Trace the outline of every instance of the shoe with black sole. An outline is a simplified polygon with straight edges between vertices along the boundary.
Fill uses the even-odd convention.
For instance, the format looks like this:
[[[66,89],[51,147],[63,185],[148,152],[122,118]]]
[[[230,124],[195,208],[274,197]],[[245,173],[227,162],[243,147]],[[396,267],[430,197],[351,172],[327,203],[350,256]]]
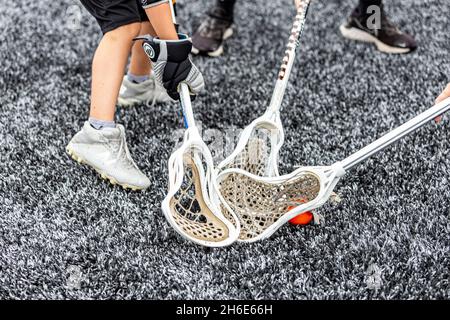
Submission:
[[[223,8],[217,6],[209,11],[205,20],[196,31],[192,37],[193,48],[192,49],[192,53],[197,54],[205,54],[212,57],[220,56],[223,52],[223,42],[227,39],[232,36],[233,32],[232,25],[233,27],[233,15],[228,13],[228,11]]]
[[[417,47],[416,42],[412,36],[401,32],[395,24],[388,19],[382,7],[381,6],[380,28],[378,29],[368,27],[368,20],[370,16],[362,13],[357,8],[348,19],[348,21],[339,28],[344,37],[353,40],[366,42],[375,44],[378,50],[385,53],[394,54],[404,54],[414,51]]]

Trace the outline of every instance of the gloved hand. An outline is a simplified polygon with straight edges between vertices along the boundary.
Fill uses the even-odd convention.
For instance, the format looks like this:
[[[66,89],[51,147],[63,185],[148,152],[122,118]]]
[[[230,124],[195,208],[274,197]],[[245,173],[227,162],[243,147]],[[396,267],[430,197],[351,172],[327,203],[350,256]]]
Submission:
[[[204,89],[204,80],[202,75],[195,65],[191,61],[189,57],[192,47],[192,43],[190,38],[183,34],[179,34],[179,40],[163,40],[149,36],[145,36],[139,37],[133,40],[143,40],[143,48],[152,63],[156,81],[161,87],[165,88],[169,96],[175,100],[179,99],[178,87],[181,82],[185,82],[188,86],[192,95],[194,96]]]

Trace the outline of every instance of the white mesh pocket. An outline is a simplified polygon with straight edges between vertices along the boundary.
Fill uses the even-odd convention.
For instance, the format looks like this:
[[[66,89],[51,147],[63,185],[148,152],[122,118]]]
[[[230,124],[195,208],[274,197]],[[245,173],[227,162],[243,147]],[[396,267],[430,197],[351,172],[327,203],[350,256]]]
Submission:
[[[243,240],[253,239],[264,233],[271,225],[275,223],[294,206],[307,203],[317,198],[320,191],[320,180],[315,174],[309,173],[305,173],[299,176],[294,179],[285,181],[279,184],[265,182],[253,179],[247,175],[236,173],[231,173],[224,178],[220,183],[220,190],[223,197],[230,207],[238,217],[241,225],[241,232],[239,238]]]
[[[271,168],[269,168],[270,159],[273,150],[272,139],[273,132],[271,130],[264,128],[254,128],[245,146],[223,170],[228,169],[240,169],[259,176],[266,176],[270,175]]]
[[[212,242],[220,242],[229,239],[229,230],[225,223],[218,218],[210,209],[211,204],[207,202],[204,196],[208,191],[204,185],[204,178],[201,177],[205,171],[204,163],[200,160],[200,156],[189,153],[185,153],[183,157],[184,171],[183,181],[181,186],[170,200],[170,206],[173,219],[180,229],[189,236],[200,240]]]

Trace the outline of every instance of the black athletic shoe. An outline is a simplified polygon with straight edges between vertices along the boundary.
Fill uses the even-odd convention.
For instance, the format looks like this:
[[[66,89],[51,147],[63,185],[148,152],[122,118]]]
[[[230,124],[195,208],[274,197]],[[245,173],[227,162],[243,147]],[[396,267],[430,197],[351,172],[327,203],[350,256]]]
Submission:
[[[360,12],[360,11],[357,7],[348,19],[347,23],[343,24],[340,28],[342,35],[346,38],[359,41],[374,43],[379,51],[386,53],[398,54],[409,53],[417,48],[417,44],[413,37],[400,31],[387,17],[382,6],[381,5],[380,29],[370,28],[368,21],[369,16]]]
[[[231,15],[223,8],[217,6],[209,11],[205,20],[194,34],[192,37],[193,46],[192,53],[197,54],[201,53],[206,54],[212,57],[217,57],[223,53],[223,41],[229,38],[233,33],[232,27],[233,23],[233,15]]]

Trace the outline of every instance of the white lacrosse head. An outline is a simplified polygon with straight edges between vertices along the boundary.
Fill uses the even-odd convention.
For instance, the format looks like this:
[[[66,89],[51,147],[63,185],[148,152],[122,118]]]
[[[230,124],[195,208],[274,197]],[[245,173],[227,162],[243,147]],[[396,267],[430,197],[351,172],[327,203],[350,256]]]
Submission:
[[[218,192],[218,187],[213,164],[212,156],[206,145],[201,139],[196,127],[186,130],[183,145],[170,156],[169,163],[169,191],[162,204],[163,211],[171,226],[180,234],[187,239],[203,246],[220,247],[229,245],[236,241],[239,235],[240,224],[234,213],[229,211],[229,207],[222,204],[221,196]]]
[[[233,153],[219,164],[218,168],[218,172],[229,169],[240,169],[256,175],[269,177],[278,176],[278,154],[284,141],[284,132],[278,112],[270,116],[264,115],[256,119],[248,126],[244,129],[240,136],[239,141]]]
[[[221,172],[218,176],[219,189],[225,202],[236,215],[240,222],[240,230],[239,241],[252,242],[270,237],[280,227],[299,214],[315,209],[321,206],[327,201],[340,178],[346,173],[339,163],[328,167],[302,167],[287,175],[274,177],[262,177],[240,169],[228,169]]]
[[[279,175],[278,166],[278,154],[284,141],[284,132],[280,118],[280,110],[284,95],[292,69],[295,58],[297,45],[303,30],[310,0],[295,1],[297,10],[288,43],[269,106],[264,115],[253,121],[242,133],[236,148],[232,154],[218,165],[218,170],[223,171],[229,169],[240,169],[259,176],[272,177]]]

